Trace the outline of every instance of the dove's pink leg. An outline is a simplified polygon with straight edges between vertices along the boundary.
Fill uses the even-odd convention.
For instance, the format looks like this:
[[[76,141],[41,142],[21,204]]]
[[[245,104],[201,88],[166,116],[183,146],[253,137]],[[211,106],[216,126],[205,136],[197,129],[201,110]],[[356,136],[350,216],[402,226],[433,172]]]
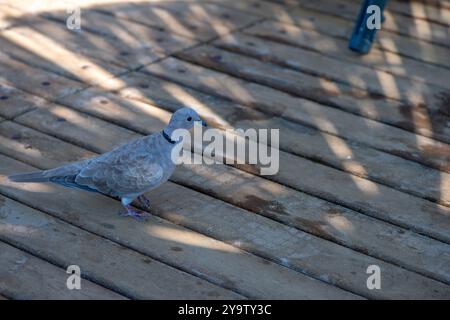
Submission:
[[[146,197],[143,195],[141,195],[137,197],[138,200],[141,205],[146,209],[150,209],[150,200]]]
[[[146,212],[134,209],[131,205],[126,205],[123,207],[127,210],[119,212],[120,215],[123,216],[130,216],[138,220],[146,220],[146,219],[150,214]]]

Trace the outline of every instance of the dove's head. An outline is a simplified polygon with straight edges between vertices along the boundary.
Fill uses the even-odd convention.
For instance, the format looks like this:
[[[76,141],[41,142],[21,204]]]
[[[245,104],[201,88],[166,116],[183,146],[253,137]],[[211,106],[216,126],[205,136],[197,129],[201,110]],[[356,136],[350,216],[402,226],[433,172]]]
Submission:
[[[176,129],[184,129],[188,130],[193,127],[195,122],[199,122],[202,126],[206,127],[206,123],[201,119],[197,112],[190,108],[185,107],[178,110],[173,114],[169,123],[168,128],[172,131]]]

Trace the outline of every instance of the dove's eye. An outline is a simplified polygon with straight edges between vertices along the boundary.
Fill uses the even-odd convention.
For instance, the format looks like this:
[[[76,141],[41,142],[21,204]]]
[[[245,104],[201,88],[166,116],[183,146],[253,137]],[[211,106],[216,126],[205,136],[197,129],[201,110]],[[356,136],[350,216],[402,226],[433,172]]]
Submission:
[[[188,117],[187,120],[187,121],[191,121],[192,119],[192,117]]]

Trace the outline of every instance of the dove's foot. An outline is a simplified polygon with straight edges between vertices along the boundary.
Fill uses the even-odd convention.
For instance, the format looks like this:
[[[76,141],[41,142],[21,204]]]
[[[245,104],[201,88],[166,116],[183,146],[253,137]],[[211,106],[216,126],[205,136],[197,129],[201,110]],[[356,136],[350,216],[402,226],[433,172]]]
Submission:
[[[125,207],[124,205],[125,211],[121,211],[120,210],[119,215],[124,216],[130,216],[137,220],[144,221],[150,216],[150,214],[146,212],[138,210],[136,210],[129,205],[126,205]]]
[[[150,209],[150,200],[146,197],[143,195],[141,195],[137,197],[137,199],[142,206],[146,209]]]

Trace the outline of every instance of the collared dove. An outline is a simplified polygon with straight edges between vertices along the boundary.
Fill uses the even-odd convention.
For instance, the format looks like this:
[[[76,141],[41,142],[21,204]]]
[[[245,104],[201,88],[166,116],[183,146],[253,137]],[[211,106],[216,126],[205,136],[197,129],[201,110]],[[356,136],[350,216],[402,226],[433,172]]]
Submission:
[[[106,153],[89,159],[67,164],[53,169],[9,176],[9,180],[16,182],[52,182],[66,187],[80,189],[104,194],[115,197],[119,197],[126,210],[123,215],[139,218],[145,217],[145,212],[134,210],[130,205],[136,198],[144,207],[149,208],[149,201],[143,194],[167,181],[174,171],[176,165],[172,158],[172,150],[181,140],[176,141],[172,140],[172,133],[177,129],[191,129],[196,121],[200,121],[204,127],[206,125],[195,111],[189,108],[181,108],[173,114],[167,127],[160,132],[140,138]]]

